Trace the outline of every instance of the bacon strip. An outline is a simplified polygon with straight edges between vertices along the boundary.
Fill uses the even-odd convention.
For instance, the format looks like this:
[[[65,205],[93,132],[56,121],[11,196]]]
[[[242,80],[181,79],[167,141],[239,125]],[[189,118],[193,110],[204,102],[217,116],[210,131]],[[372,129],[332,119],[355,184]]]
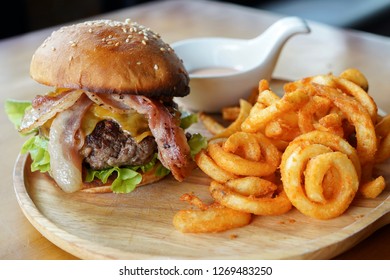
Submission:
[[[51,175],[61,189],[62,189],[66,192],[75,192],[83,188],[82,171],[82,159],[79,153],[80,148],[84,145],[85,135],[81,135],[80,127],[83,116],[93,102],[85,95],[82,95],[73,106],[59,113],[58,113],[51,126],[49,137],[50,139],[48,149],[50,155]]]
[[[195,165],[190,155],[190,150],[184,131],[179,126],[178,122],[179,120],[173,117],[166,107],[158,101],[150,99],[144,96],[134,95],[109,94],[100,100],[111,99],[122,102],[139,113],[147,116],[150,129],[157,143],[159,152],[159,159],[163,165],[171,171],[176,180],[181,181],[190,174]]]
[[[73,105],[80,97],[84,92],[80,90],[75,90],[73,91],[65,91],[55,96],[50,96],[46,95],[44,96],[39,95],[35,97],[32,103],[32,107],[25,114],[22,120],[19,132],[23,133],[27,133],[40,126],[53,117],[59,112],[65,110]]]
[[[131,109],[125,104],[120,100],[121,101],[118,101],[112,98],[111,97],[110,99],[108,94],[98,94],[86,91],[85,94],[94,102],[98,105],[110,111],[123,114],[129,113],[129,111],[133,109]]]

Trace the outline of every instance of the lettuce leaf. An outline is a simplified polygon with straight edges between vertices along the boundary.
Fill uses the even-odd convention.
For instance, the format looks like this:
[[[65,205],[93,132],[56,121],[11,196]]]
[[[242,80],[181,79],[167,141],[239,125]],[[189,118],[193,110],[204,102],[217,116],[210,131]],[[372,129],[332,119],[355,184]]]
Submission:
[[[138,169],[142,169],[140,170],[145,173],[146,172],[147,172],[153,168],[156,163],[157,159],[157,154],[156,152],[150,162],[145,164],[146,165],[136,166],[132,166],[131,169],[134,169],[132,170],[137,171]]]
[[[30,156],[32,160],[31,169],[32,172],[39,171],[43,173],[50,171],[50,156],[47,149],[48,147],[48,139],[38,136],[33,136],[28,139],[23,145],[21,151],[22,154],[30,153]]]
[[[196,134],[192,134],[191,138],[188,141],[188,142],[190,149],[191,157],[194,158],[196,154],[198,154],[202,149],[206,149],[207,147],[207,138],[198,133],[194,133]]]
[[[194,133],[196,134],[192,134],[191,138],[189,139],[188,143],[190,147],[191,157],[194,158],[196,154],[200,152],[203,149],[207,148],[207,138],[198,133]],[[180,126],[182,129],[186,129],[190,127],[193,123],[194,124],[198,122],[198,114],[196,114],[190,113],[186,111],[182,111],[181,114],[180,122]]]
[[[170,173],[170,170],[166,168],[166,167],[161,164],[159,164],[156,169],[155,172],[156,176],[160,177],[164,177]]]
[[[97,178],[103,183],[107,183],[109,177],[116,171],[116,177],[112,183],[111,188],[113,192],[118,193],[128,193],[134,190],[136,186],[142,181],[142,175],[136,171],[148,172],[154,167],[157,162],[157,152],[150,162],[146,164],[141,166],[123,167],[114,167],[103,170],[94,170],[88,169],[85,181],[90,182]],[[170,171],[163,166],[159,165],[156,170],[156,176],[163,176],[168,175]]]
[[[196,114],[192,114],[188,112],[184,111],[186,112],[181,112],[180,123],[180,127],[185,130],[185,129],[189,128],[192,124],[194,124],[198,122],[198,115]]]
[[[27,108],[28,109],[31,105],[31,101],[22,101],[10,99],[7,99],[5,103],[5,111],[9,119],[14,125],[16,129],[19,129],[21,122]]]
[[[113,167],[108,169],[102,170],[88,170],[86,178],[86,182],[90,182],[94,180],[95,177],[102,181],[102,183],[107,183],[108,178],[115,172],[118,174],[115,179],[112,183],[111,188],[114,193],[128,193],[134,190],[137,184],[139,184],[142,180],[141,174],[130,168],[125,168]]]

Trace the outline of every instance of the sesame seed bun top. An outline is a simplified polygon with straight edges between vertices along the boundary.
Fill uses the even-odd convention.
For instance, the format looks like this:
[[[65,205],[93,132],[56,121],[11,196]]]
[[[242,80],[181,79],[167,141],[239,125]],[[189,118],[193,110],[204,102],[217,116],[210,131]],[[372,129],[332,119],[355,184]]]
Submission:
[[[175,96],[186,96],[189,92],[189,77],[181,61],[176,55],[169,45],[162,41],[159,35],[144,26],[129,21],[123,22],[107,20],[97,20],[66,26],[52,33],[34,53],[30,67],[30,76],[39,83],[59,88],[82,89],[88,91],[100,93],[118,93],[144,95],[155,98],[167,98]]]

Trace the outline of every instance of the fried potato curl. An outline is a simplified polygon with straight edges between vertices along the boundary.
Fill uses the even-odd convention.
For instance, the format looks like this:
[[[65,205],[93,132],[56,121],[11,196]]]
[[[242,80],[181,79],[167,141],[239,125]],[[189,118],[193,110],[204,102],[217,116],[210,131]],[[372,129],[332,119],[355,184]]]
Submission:
[[[197,155],[195,159],[200,169],[210,176],[215,181],[212,181],[209,190],[213,198],[219,203],[229,208],[257,215],[278,215],[286,212],[291,209],[291,203],[287,198],[282,188],[280,188],[272,180],[272,176],[276,171],[280,163],[281,157],[281,153],[265,136],[260,133],[256,133],[236,132],[224,141],[213,142],[209,144],[207,150]],[[210,169],[210,165],[215,167]],[[217,168],[217,173],[214,168]]]
[[[209,188],[210,195],[219,206],[254,215],[282,215],[294,207],[303,214],[316,219],[331,219],[342,215],[350,206],[357,194],[364,198],[374,198],[380,195],[386,186],[384,177],[375,175],[376,165],[390,159],[390,116],[379,116],[377,105],[368,93],[368,81],[359,70],[350,68],[344,71],[338,77],[332,74],[318,75],[287,83],[283,86],[284,94],[278,95],[272,91],[268,81],[260,80],[257,91],[253,91],[247,100],[240,100],[239,106],[222,109],[222,118],[232,123],[225,127],[212,117],[202,113],[200,118],[204,125],[213,135],[209,141],[207,149],[200,152],[195,158],[198,167],[212,179]]]
[[[217,203],[215,203],[208,205],[202,202],[199,198],[192,194],[185,194],[181,196],[181,201],[186,201],[195,206],[199,209],[181,210],[176,213],[173,219],[173,224],[176,229],[184,233],[194,233],[217,232],[225,231],[231,229],[244,226],[250,223],[252,218],[251,214],[225,207]]]
[[[349,206],[355,196],[359,186],[360,165],[355,150],[343,139],[336,135],[326,132],[312,131],[293,140],[289,145],[283,154],[282,161],[280,168],[284,188],[289,199],[292,203],[299,211],[308,216],[320,219],[330,219],[341,215]]]

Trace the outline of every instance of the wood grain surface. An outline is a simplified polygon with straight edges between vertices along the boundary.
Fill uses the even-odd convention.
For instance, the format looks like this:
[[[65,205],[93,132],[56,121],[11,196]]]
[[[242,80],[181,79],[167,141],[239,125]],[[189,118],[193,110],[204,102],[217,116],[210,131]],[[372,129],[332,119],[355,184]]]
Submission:
[[[180,209],[191,208],[179,199],[182,194],[193,192],[207,202],[212,200],[208,192],[209,178],[198,169],[182,183],[177,182],[171,176],[157,183],[141,187],[128,194],[90,194],[78,192],[69,194],[59,189],[50,177],[39,172],[31,173],[29,159],[21,155],[16,162],[14,175],[15,189],[20,206],[27,218],[45,237],[64,250],[80,258],[87,259],[304,259],[324,259],[331,258],[349,249],[377,229],[390,222],[390,191],[388,187],[377,199],[356,198],[346,213],[337,218],[325,221],[306,217],[295,209],[281,216],[255,216],[250,225],[221,233],[203,234],[184,234],[177,231],[172,224],[173,215]],[[379,171],[389,182],[390,176],[388,165],[379,166]],[[197,132],[207,133],[199,123],[195,128]]]

